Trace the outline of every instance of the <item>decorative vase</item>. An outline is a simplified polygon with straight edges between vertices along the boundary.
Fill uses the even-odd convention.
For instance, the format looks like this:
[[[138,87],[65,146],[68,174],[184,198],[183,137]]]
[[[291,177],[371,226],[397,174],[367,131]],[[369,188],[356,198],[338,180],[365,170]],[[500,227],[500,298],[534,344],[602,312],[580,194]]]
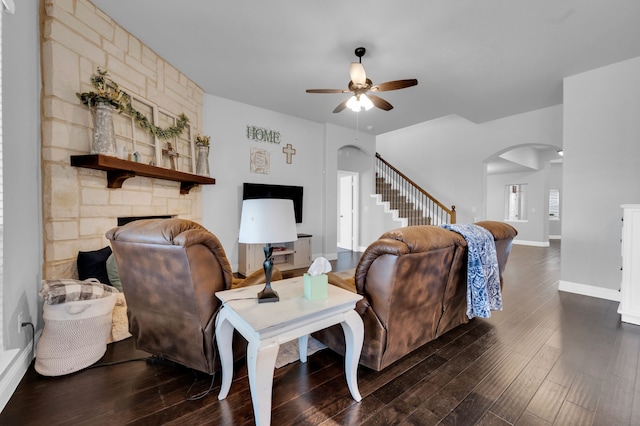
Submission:
[[[112,114],[114,109],[113,105],[105,103],[99,103],[91,108],[94,123],[93,140],[91,154],[100,154],[112,156],[117,156],[117,150],[113,120]]]
[[[208,176],[210,175],[208,159],[209,151],[209,146],[203,145],[197,145],[197,157],[196,170],[196,174],[204,176]]]

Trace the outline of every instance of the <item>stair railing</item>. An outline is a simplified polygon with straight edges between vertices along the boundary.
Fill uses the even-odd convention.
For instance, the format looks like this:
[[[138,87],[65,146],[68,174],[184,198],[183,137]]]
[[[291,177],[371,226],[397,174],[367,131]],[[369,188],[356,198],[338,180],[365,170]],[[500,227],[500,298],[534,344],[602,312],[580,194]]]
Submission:
[[[408,204],[413,204],[413,211],[417,211],[422,217],[418,220],[408,221],[412,223],[439,225],[447,223],[451,224],[456,223],[456,215],[455,206],[447,207],[389,163],[376,152],[376,159],[375,163],[376,173],[376,177],[383,180],[384,184],[380,185],[376,184],[376,192],[382,196],[383,200],[391,199],[396,193],[405,196]],[[415,213],[400,211],[400,216],[405,217]]]

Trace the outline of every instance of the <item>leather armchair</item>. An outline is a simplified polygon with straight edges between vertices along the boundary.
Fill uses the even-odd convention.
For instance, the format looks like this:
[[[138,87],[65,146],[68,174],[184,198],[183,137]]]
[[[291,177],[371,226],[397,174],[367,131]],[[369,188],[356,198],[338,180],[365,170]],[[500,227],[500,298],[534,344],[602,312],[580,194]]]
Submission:
[[[362,318],[364,325],[364,340],[359,363],[378,372],[419,347],[469,320],[466,314],[467,300],[467,243],[461,235],[437,226],[424,225],[406,227],[388,231],[366,248],[356,268],[354,277],[343,279],[338,275],[329,273],[329,283],[362,294],[363,298],[356,305],[356,310]],[[476,223],[492,233],[497,252],[500,281],[512,246],[512,242],[517,233],[516,229],[505,223],[490,221]],[[341,354],[346,353],[343,332],[339,327],[334,326],[314,333],[315,337],[333,350]]]
[[[242,286],[264,283],[264,273],[260,270],[243,280],[233,278],[232,270],[222,246],[216,236],[197,223],[182,219],[150,219],[137,221],[111,229],[105,234],[111,243],[128,309],[129,330],[135,340],[137,348],[193,369],[210,374],[218,368],[214,365],[214,341],[215,319],[220,304],[214,292]],[[282,279],[280,271],[274,269],[272,280]]]

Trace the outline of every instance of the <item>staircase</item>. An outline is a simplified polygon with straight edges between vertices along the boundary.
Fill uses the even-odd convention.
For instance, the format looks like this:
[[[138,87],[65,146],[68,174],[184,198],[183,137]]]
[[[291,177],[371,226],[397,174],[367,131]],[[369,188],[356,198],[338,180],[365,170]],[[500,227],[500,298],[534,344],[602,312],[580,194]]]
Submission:
[[[407,197],[401,194],[399,190],[392,188],[392,184],[385,181],[385,179],[381,177],[376,177],[376,194],[381,195],[381,201],[389,203],[389,210],[397,210],[397,217],[407,219],[407,226],[418,225],[430,225],[432,220],[422,209],[415,207],[414,203],[410,202]]]
[[[416,184],[376,153],[376,161],[375,165],[376,171],[375,189],[379,200],[384,203],[388,203],[389,209],[399,218],[406,220],[406,226],[421,225],[439,225],[447,223],[455,223],[456,219],[455,206],[448,208]]]

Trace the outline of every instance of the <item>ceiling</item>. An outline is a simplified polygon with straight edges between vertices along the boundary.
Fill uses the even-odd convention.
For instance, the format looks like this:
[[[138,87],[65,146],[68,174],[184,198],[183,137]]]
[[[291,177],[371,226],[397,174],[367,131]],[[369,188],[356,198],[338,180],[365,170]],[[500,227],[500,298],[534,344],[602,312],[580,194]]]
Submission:
[[[206,93],[321,123],[327,122],[377,135],[454,113],[478,123],[562,103],[562,78],[640,55],[640,0],[456,0],[371,0],[367,1],[319,0],[224,1],[216,0],[91,0],[95,4],[148,46],[199,85]],[[347,109],[337,114],[331,112],[348,94],[307,94],[307,88],[347,88],[350,62],[357,61],[354,51],[359,45],[368,49],[362,61],[368,77],[376,84],[391,80],[417,78],[418,86],[378,94],[395,106],[387,112],[375,108],[358,114]]]
[[[562,163],[563,157],[562,150],[555,146],[539,144],[527,144],[522,146],[517,146],[490,159],[486,163],[486,170],[488,175],[519,173],[531,173],[546,168],[548,163]]]

